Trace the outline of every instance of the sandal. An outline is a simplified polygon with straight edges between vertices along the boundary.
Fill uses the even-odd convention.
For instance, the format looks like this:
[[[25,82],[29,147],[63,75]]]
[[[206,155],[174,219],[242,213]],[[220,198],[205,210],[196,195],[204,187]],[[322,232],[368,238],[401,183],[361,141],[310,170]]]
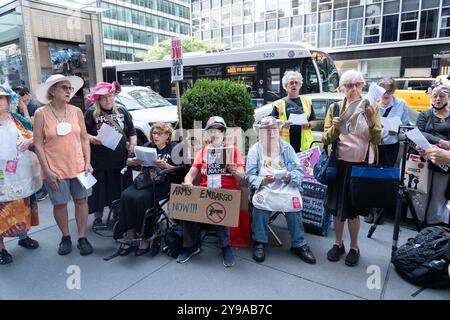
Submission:
[[[40,246],[39,245],[38,241],[34,240],[29,237],[25,237],[27,238],[21,239],[18,241],[18,245],[19,245],[27,249],[36,249]]]
[[[135,256],[141,256],[149,252],[150,250],[150,243],[148,243],[147,247],[143,249],[142,249],[138,247],[135,253]]]
[[[4,265],[9,264],[13,262],[12,256],[8,253],[6,249],[2,249],[1,251],[0,249],[0,265]]]
[[[119,247],[119,255],[121,256],[125,256],[129,255],[129,254],[137,249],[136,247],[132,246],[130,246],[126,248],[124,248],[124,245],[121,245],[120,249]]]
[[[102,219],[103,218],[95,218],[93,222],[93,223],[92,227],[94,228],[102,225],[103,224]]]

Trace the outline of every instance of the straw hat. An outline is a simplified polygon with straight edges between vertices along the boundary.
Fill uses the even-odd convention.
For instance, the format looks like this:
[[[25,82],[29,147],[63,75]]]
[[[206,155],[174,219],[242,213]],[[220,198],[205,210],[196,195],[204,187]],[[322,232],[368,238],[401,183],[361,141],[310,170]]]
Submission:
[[[83,87],[84,81],[80,77],[76,76],[66,76],[57,74],[51,76],[43,83],[39,85],[35,92],[35,95],[38,101],[43,104],[47,104],[51,101],[47,99],[48,89],[56,83],[65,81],[69,81],[71,85],[74,89],[74,91],[70,93],[71,100],[75,94],[79,89]]]

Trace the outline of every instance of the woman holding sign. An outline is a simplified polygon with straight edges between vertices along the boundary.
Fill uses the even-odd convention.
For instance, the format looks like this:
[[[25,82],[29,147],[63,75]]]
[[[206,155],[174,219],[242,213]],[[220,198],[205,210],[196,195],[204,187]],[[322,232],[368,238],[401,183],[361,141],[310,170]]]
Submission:
[[[57,252],[61,255],[69,254],[72,250],[72,243],[69,230],[67,204],[72,197],[75,204],[75,216],[79,233],[78,246],[81,255],[87,255],[92,253],[93,249],[86,237],[86,228],[88,216],[88,207],[87,200],[90,190],[84,188],[77,178],[80,174],[91,173],[93,172],[90,162],[89,140],[83,116],[81,109],[69,104],[74,95],[83,85],[83,80],[76,76],[52,75],[36,89],[36,97],[44,106],[38,109],[35,114],[34,125],[34,135],[35,149],[42,167],[44,183],[53,206],[54,217],[62,233],[62,238]]]
[[[93,224],[94,227],[102,224],[102,218],[104,207],[109,206],[112,202],[120,197],[121,192],[129,186],[132,182],[132,170],[127,170],[126,174],[121,174],[121,170],[125,167],[128,156],[132,153],[137,143],[137,137],[130,113],[125,108],[116,106],[115,101],[115,95],[121,92],[121,85],[117,82],[109,83],[103,82],[99,82],[87,99],[94,102],[94,105],[85,112],[85,121],[91,147],[91,161],[94,171],[94,176],[98,182],[92,187],[92,195],[88,198],[89,213],[95,213],[95,218]],[[96,136],[101,129],[113,129],[106,134],[110,137],[119,136],[112,145],[102,141]]]
[[[415,202],[423,205],[415,205],[419,219],[428,224],[434,224],[444,222],[448,225],[450,212],[446,204],[450,197],[449,183],[450,173],[448,166],[438,166],[430,163],[428,187],[428,194],[414,194]],[[431,95],[431,108],[420,113],[417,120],[417,127],[423,134],[430,144],[434,145],[434,147],[446,150],[450,150],[450,107],[448,103],[450,94],[450,88],[443,86],[438,86],[433,89]]]
[[[209,118],[205,129],[208,140],[208,144],[202,148],[195,158],[192,167],[184,179],[184,185],[188,188],[192,188],[193,182],[200,173],[200,186],[205,187],[239,190],[238,182],[239,176],[243,175],[244,162],[239,150],[234,146],[228,146],[225,142],[226,124],[222,117],[215,116]],[[183,233],[183,249],[177,259],[177,263],[186,263],[192,256],[200,253],[200,229],[198,223],[187,221],[182,221]],[[219,245],[222,251],[223,261],[224,267],[231,267],[235,264],[235,259],[230,245],[229,228],[224,226],[212,225],[219,239]],[[227,167],[232,164],[236,164],[238,168],[229,174]],[[222,161],[216,161],[219,157]],[[223,161],[226,157],[227,161]]]

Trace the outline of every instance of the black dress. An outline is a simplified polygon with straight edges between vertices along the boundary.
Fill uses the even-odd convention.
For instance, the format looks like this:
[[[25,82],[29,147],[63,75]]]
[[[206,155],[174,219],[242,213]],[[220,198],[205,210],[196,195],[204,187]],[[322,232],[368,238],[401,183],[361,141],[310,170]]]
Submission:
[[[139,190],[132,184],[122,192],[120,206],[119,234],[122,234],[128,230],[133,229],[140,234],[143,223],[145,212],[154,206],[154,199],[159,200],[167,196],[170,192],[170,183],[179,183],[182,181],[184,173],[180,173],[166,178],[166,182],[157,184],[154,191],[152,186]],[[171,142],[164,148],[160,150],[152,143],[146,143],[144,146],[157,149],[158,159],[166,162],[173,166],[176,166],[172,160],[172,151],[176,145],[176,142]],[[150,235],[146,229],[146,231],[146,237],[152,236]]]
[[[94,170],[93,175],[98,181],[93,187],[92,194],[88,199],[89,213],[99,212],[103,212],[105,206],[109,206],[113,200],[119,199],[122,191],[132,183],[132,171],[128,170],[124,175],[119,172],[126,166],[126,160],[128,156],[127,141],[123,136],[116,149],[112,150],[102,145],[96,145],[90,144],[91,154],[91,164]],[[104,122],[113,127],[120,126],[126,137],[137,135],[133,124],[131,116],[128,111],[123,108],[118,108],[116,112],[103,110],[102,114],[94,119],[93,113],[95,109],[92,107],[85,112],[85,120],[87,131],[90,135],[97,136],[97,131]]]

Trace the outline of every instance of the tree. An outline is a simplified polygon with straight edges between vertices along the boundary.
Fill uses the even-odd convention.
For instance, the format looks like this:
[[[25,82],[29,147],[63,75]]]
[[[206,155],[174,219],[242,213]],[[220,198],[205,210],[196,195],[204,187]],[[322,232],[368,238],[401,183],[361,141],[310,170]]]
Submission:
[[[206,41],[199,41],[192,38],[188,37],[181,38],[183,49],[183,53],[205,51],[212,51],[223,50],[227,47],[224,45],[214,43],[210,43]],[[170,55],[171,43],[171,39],[167,39],[161,42],[156,46],[149,49],[147,53],[139,53],[135,55],[137,59],[145,61],[162,60],[166,55]]]

